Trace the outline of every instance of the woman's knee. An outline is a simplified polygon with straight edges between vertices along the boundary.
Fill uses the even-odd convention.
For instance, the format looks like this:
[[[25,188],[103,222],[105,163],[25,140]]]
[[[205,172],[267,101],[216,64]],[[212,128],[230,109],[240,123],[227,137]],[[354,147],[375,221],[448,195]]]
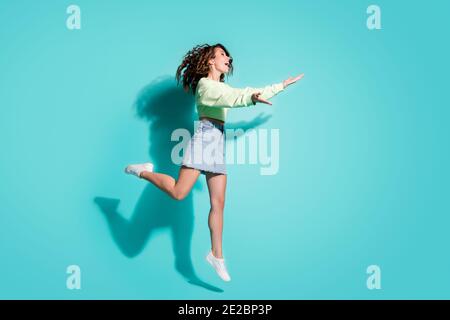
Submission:
[[[185,199],[189,192],[188,191],[180,190],[174,190],[171,195],[173,199],[177,200],[181,200]]]
[[[212,199],[211,200],[211,209],[214,211],[222,211],[224,210],[225,202],[225,198],[223,197],[216,197]]]

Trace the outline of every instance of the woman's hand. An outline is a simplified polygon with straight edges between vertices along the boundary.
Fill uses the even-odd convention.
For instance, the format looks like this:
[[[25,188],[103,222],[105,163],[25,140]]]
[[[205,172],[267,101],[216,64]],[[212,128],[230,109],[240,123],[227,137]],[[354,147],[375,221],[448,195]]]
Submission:
[[[290,85],[294,83],[302,78],[303,78],[304,74],[303,72],[302,74],[301,74],[296,77],[290,77],[287,79],[283,81],[283,87],[285,88]]]
[[[256,104],[256,102],[264,103],[267,104],[272,105],[272,103],[271,102],[260,97],[261,93],[262,92],[257,92],[252,94],[251,98],[254,104]]]
[[[261,93],[262,92],[257,92],[252,94],[251,98],[254,104],[255,104],[258,102],[267,104],[271,105],[273,104],[269,101],[260,97]],[[290,85],[296,82],[302,78],[303,78],[304,74],[304,72],[296,77],[290,77],[287,79],[283,81],[283,88],[285,88]]]

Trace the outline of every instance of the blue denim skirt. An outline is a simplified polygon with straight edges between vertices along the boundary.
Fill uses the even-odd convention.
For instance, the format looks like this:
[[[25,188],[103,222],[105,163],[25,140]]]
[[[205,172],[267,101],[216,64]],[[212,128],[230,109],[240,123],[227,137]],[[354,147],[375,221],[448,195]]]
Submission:
[[[181,165],[187,167],[197,169],[203,174],[210,173],[226,174],[225,151],[225,141],[224,126],[206,119],[201,119],[198,126],[186,147]]]

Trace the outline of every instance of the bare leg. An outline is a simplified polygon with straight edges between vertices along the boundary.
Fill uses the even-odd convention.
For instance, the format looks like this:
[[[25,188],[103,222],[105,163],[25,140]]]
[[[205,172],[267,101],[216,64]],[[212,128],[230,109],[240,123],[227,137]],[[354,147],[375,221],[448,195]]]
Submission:
[[[226,184],[226,175],[220,174],[207,173],[206,176],[210,199],[211,208],[209,214],[208,220],[208,224],[210,229],[211,241],[211,248],[213,255],[217,258],[223,258],[222,253],[222,243],[223,221],[223,215],[225,198]]]
[[[180,167],[179,175],[177,181],[172,177],[168,175],[160,173],[145,171],[143,171],[139,177],[145,179],[150,182],[173,198],[177,200],[181,200],[185,198],[192,188],[198,178],[200,174],[200,170],[184,167]]]

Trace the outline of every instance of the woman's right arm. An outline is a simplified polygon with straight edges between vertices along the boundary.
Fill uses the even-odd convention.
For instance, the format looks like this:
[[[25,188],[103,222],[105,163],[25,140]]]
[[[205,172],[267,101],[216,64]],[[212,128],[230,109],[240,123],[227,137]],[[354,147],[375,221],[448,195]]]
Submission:
[[[294,83],[303,77],[303,73],[296,77],[290,77],[282,82],[266,86],[262,88],[254,88],[248,87],[241,89],[232,87],[222,82],[212,84],[205,82],[205,80],[199,82],[198,95],[197,103],[206,106],[212,107],[227,108],[246,107],[257,104],[256,102],[271,104],[268,100],[282,91],[288,86]]]
[[[254,94],[259,92],[261,97],[264,99],[269,99],[285,89],[283,83],[279,83],[266,86],[262,88],[255,88],[247,87],[242,89],[240,88],[234,88],[224,83],[219,83],[211,85],[203,84],[199,83],[198,96],[198,102],[199,104],[211,107],[228,108],[247,107],[255,104],[257,100],[254,100]]]

